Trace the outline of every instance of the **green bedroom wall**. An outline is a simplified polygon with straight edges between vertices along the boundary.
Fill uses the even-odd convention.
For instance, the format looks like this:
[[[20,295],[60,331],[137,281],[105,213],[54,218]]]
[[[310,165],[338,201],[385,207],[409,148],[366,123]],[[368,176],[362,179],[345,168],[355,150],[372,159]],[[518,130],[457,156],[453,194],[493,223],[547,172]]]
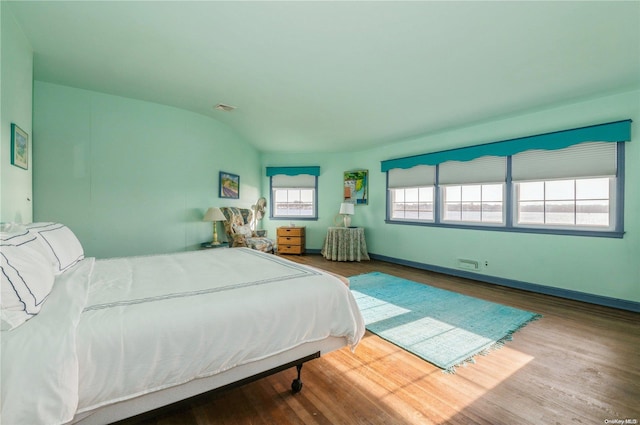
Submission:
[[[357,207],[353,223],[366,228],[369,251],[374,254],[453,270],[459,257],[488,261],[489,266],[479,271],[482,275],[631,301],[640,302],[640,217],[636,212],[640,207],[640,166],[640,144],[637,137],[640,118],[640,90],[633,90],[416,138],[358,152],[328,154],[258,153],[227,126],[207,117],[166,106],[36,81],[34,85],[34,221],[64,221],[79,235],[88,255],[102,257],[170,252],[192,249],[211,238],[211,224],[200,221],[207,207],[229,205],[248,207],[262,194],[268,194],[269,188],[264,167],[282,165],[320,165],[319,190],[319,220],[292,222],[307,227],[307,248],[317,250],[321,248],[327,227],[333,225],[342,199],[342,175],[345,170],[369,169],[369,205]],[[380,171],[380,160],[465,146],[628,118],[632,118],[632,141],[626,144],[625,236],[621,239],[497,232],[385,224],[385,174]],[[220,169],[241,175],[241,200],[228,201],[217,197],[218,173]],[[261,225],[274,237],[276,227],[290,222],[265,219]]]
[[[0,90],[1,94],[0,115],[0,222],[11,222],[28,223],[32,221],[32,171],[33,167],[32,154],[29,158],[29,165],[27,170],[11,165],[11,124],[15,123],[32,138],[32,94],[33,52],[29,42],[17,23],[6,2],[0,2],[0,19],[1,23],[0,40],[0,67],[1,77]]]
[[[640,301],[640,216],[640,185],[640,122],[640,90],[634,90],[569,104],[417,138],[359,152],[317,155],[299,154],[264,154],[262,158],[263,174],[266,166],[318,165],[322,168],[319,180],[319,221],[293,222],[307,227],[307,249],[320,249],[328,226],[332,225],[342,198],[342,175],[345,170],[369,169],[369,205],[357,207],[352,224],[365,227],[369,252],[387,257],[455,270],[457,257],[488,261],[489,265],[478,274],[636,302]],[[633,120],[631,142],[626,144],[625,234],[622,239],[499,232],[385,224],[386,176],[380,170],[380,161],[400,157],[472,145],[629,118]],[[265,219],[263,224],[271,233],[284,222]],[[268,194],[269,186],[266,177],[262,190]]]
[[[212,240],[212,224],[201,220],[209,206],[250,206],[259,196],[261,183],[259,154],[230,128],[214,119],[172,107],[53,84],[34,81],[34,221],[58,221],[66,224],[77,234],[85,249],[86,255],[98,258],[183,251],[196,248],[200,243]],[[240,175],[240,200],[218,199],[218,175],[221,170]]]

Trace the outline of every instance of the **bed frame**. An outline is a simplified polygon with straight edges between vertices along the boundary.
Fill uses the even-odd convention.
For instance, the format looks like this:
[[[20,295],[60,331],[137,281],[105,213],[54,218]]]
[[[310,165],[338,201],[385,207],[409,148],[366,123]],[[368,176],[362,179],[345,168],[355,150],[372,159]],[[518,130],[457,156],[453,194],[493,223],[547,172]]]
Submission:
[[[177,386],[154,392],[106,406],[101,407],[91,411],[77,413],[71,423],[87,425],[112,423],[117,421],[146,413],[151,415],[151,411],[164,407],[168,408],[174,404],[205,393],[224,391],[293,367],[297,368],[297,378],[293,380],[291,387],[294,394],[302,390],[301,371],[304,363],[347,345],[345,338],[329,337],[322,340],[303,344],[292,349],[249,363],[237,366],[212,376],[196,379]]]

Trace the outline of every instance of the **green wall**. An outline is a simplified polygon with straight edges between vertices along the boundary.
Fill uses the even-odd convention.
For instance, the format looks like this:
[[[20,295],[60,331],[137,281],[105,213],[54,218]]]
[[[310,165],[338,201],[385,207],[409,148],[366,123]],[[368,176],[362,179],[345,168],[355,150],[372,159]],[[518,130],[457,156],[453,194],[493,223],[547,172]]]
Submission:
[[[0,64],[1,76],[0,91],[1,95],[0,116],[0,221],[28,223],[32,221],[32,155],[30,155],[28,171],[11,165],[11,124],[15,123],[30,136],[32,135],[32,81],[33,53],[30,44],[15,20],[6,2],[0,2],[1,25],[0,37],[1,55]]]
[[[640,91],[636,90],[569,104],[417,138],[359,152],[317,155],[301,154],[263,154],[262,167],[278,165],[318,165],[322,168],[319,180],[319,221],[295,223],[307,226],[308,249],[320,249],[328,226],[332,224],[342,198],[342,172],[353,169],[368,169],[370,178],[369,205],[357,207],[352,223],[364,227],[370,253],[442,268],[455,269],[457,257],[488,261],[489,266],[479,272],[484,275],[631,301],[640,302],[640,213],[640,152]],[[388,159],[466,146],[629,118],[633,119],[632,141],[626,144],[625,235],[622,239],[497,232],[385,224],[386,176],[380,170],[380,161]],[[284,222],[267,220],[263,224],[271,233]],[[268,181],[265,177],[263,193],[269,193]]]
[[[65,223],[78,235],[88,256],[109,257],[182,251],[196,248],[200,243],[212,240],[212,223],[202,222],[205,210],[211,206],[250,206],[259,196],[261,183],[259,154],[227,126],[211,118],[171,107],[36,81],[34,87],[34,221],[57,221]],[[218,199],[218,174],[220,170],[240,175],[240,200]]]
[[[89,256],[103,257],[170,252],[192,249],[211,238],[211,224],[200,221],[207,207],[229,205],[247,207],[270,189],[264,167],[282,165],[319,165],[319,221],[293,221],[307,227],[307,248],[321,249],[327,227],[333,226],[342,197],[342,175],[345,170],[369,169],[369,205],[357,207],[353,223],[365,227],[370,252],[377,255],[455,270],[456,259],[462,257],[488,261],[489,266],[480,271],[481,275],[631,301],[640,302],[640,215],[636,213],[640,208],[640,144],[637,137],[640,118],[640,91],[635,90],[564,105],[395,143],[358,152],[328,154],[258,153],[228,127],[213,119],[170,107],[35,81],[34,89],[34,220],[66,222],[79,236]],[[621,239],[514,233],[385,224],[385,174],[379,171],[381,160],[624,119],[632,118],[632,140],[626,148],[625,236]],[[218,173],[220,169],[241,175],[241,199],[235,202],[217,198]],[[290,222],[265,220],[262,224],[274,238],[276,227]]]

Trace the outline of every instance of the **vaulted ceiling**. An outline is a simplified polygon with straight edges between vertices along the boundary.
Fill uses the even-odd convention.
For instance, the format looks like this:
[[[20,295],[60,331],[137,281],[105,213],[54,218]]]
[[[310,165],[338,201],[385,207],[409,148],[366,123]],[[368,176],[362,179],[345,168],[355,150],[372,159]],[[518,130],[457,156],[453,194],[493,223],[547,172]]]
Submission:
[[[640,87],[640,2],[535,2],[335,1],[331,2],[115,1],[25,1],[11,3],[10,8],[34,49],[34,79],[174,106],[215,118],[230,125],[261,151],[330,152],[352,151],[595,96]],[[218,102],[238,107],[231,113],[213,109]]]

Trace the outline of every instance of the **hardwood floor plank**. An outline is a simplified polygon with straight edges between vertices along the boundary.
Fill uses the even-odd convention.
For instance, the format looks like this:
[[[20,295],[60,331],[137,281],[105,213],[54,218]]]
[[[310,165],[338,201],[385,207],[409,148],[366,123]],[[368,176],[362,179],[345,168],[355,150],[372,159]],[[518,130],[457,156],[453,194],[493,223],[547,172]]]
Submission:
[[[318,255],[311,254],[286,258],[346,276],[377,271],[420,282],[436,287],[542,314],[543,318],[518,331],[505,346],[475,359],[475,363],[457,369],[455,374],[444,373],[437,367],[368,332],[354,353],[345,348],[305,364],[302,374],[304,387],[301,393],[292,395],[288,389],[296,370],[285,371],[233,390],[184,402],[173,412],[159,411],[156,416],[124,422],[130,424],[158,425],[163,424],[257,424],[315,424],[358,424],[418,425],[429,424],[520,424],[527,425],[575,423],[600,425],[611,419],[640,419],[640,314],[439,274],[375,260],[360,263],[330,262]]]

